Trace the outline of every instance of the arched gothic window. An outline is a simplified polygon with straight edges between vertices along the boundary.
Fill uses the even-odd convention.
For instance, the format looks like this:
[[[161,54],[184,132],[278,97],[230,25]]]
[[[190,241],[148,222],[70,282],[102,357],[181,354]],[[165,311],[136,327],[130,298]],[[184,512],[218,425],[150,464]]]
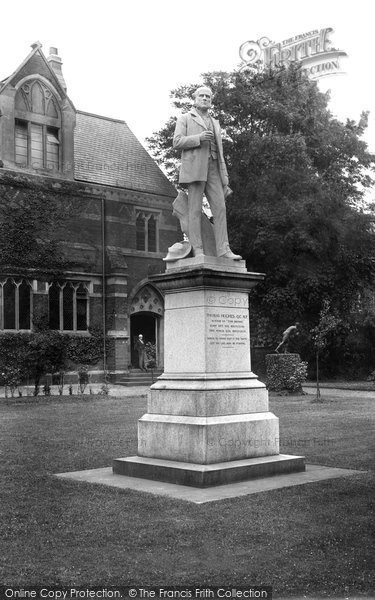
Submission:
[[[58,100],[49,88],[42,82],[38,80],[27,80],[17,92],[15,102],[15,162],[20,167],[46,170],[52,172],[60,171],[61,166],[61,144],[60,140],[61,122],[61,113]]]
[[[89,312],[88,291],[87,286],[83,283],[73,281],[69,282],[55,282],[50,285],[49,290],[49,328],[64,331],[87,331],[89,324]]]
[[[148,251],[152,252],[156,252],[157,248],[157,238],[156,219],[154,215],[150,215],[148,219],[147,225],[148,241]]]
[[[20,280],[9,277],[0,281],[0,329],[5,330],[31,330],[31,304],[32,300],[31,283],[26,280]]]
[[[138,214],[136,220],[136,249],[139,250],[146,250],[146,246],[145,223],[145,218],[143,214]]]
[[[136,217],[136,249],[151,252],[158,252],[158,230],[157,226],[158,220],[158,215],[153,213],[148,213],[141,211],[143,212],[137,212]]]

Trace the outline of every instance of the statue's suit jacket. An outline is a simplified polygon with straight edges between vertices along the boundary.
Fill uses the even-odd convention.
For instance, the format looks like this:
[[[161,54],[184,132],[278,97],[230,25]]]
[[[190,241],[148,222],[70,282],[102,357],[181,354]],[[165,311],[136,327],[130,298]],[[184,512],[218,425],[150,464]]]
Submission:
[[[210,147],[209,142],[200,142],[200,134],[207,129],[207,128],[202,118],[194,108],[191,111],[180,116],[177,121],[173,141],[173,147],[182,150],[179,182],[182,186],[197,181],[207,181],[208,164],[210,152]],[[224,158],[220,125],[218,121],[212,118],[213,125],[218,154],[218,164],[220,175],[223,185],[228,185],[228,177],[227,170]]]

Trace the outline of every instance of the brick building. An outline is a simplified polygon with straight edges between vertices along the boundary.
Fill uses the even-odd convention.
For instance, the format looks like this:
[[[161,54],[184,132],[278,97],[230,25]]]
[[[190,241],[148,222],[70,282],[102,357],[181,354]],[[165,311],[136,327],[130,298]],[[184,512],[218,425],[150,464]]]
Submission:
[[[107,368],[119,375],[135,365],[134,338],[142,332],[146,340],[156,344],[158,365],[163,364],[163,297],[148,279],[148,275],[164,271],[162,259],[168,249],[178,238],[176,219],[172,216],[172,201],[176,195],[175,189],[124,122],[76,110],[67,93],[57,49],[51,48],[48,58],[43,54],[40,43],[34,43],[31,52],[11,76],[0,82],[0,202],[4,202],[5,194],[28,195],[28,188],[40,190],[41,202],[46,191],[70,207],[74,206],[74,216],[64,224],[63,233],[55,233],[69,265],[61,279],[53,281],[36,273],[5,272],[0,279],[0,331],[31,331],[35,314],[48,314],[50,328],[87,337],[91,326],[101,326],[110,338]]]

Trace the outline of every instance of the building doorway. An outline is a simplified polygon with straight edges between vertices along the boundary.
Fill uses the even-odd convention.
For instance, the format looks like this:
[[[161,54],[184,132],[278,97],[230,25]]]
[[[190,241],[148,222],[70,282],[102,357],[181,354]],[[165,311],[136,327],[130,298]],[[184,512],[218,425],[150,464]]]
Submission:
[[[150,343],[155,345],[156,355],[156,367],[161,370],[164,361],[163,322],[164,304],[163,299],[159,292],[150,284],[146,284],[137,291],[132,300],[131,304],[130,327],[130,354],[131,364],[133,368],[138,368],[138,354],[135,348],[135,343],[139,334],[142,334],[145,344]]]
[[[134,368],[138,368],[138,354],[135,348],[137,339],[139,334],[143,335],[144,344],[150,343],[154,345],[156,344],[156,317],[153,313],[141,312],[131,316],[131,363]]]

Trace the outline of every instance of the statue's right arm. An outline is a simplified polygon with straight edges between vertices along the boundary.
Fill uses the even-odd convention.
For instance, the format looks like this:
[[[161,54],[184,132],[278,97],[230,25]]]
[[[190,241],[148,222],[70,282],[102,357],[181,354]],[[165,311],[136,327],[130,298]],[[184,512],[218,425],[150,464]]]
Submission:
[[[177,149],[189,149],[201,146],[200,145],[200,134],[187,135],[187,115],[182,115],[177,121],[173,139],[173,147]]]

